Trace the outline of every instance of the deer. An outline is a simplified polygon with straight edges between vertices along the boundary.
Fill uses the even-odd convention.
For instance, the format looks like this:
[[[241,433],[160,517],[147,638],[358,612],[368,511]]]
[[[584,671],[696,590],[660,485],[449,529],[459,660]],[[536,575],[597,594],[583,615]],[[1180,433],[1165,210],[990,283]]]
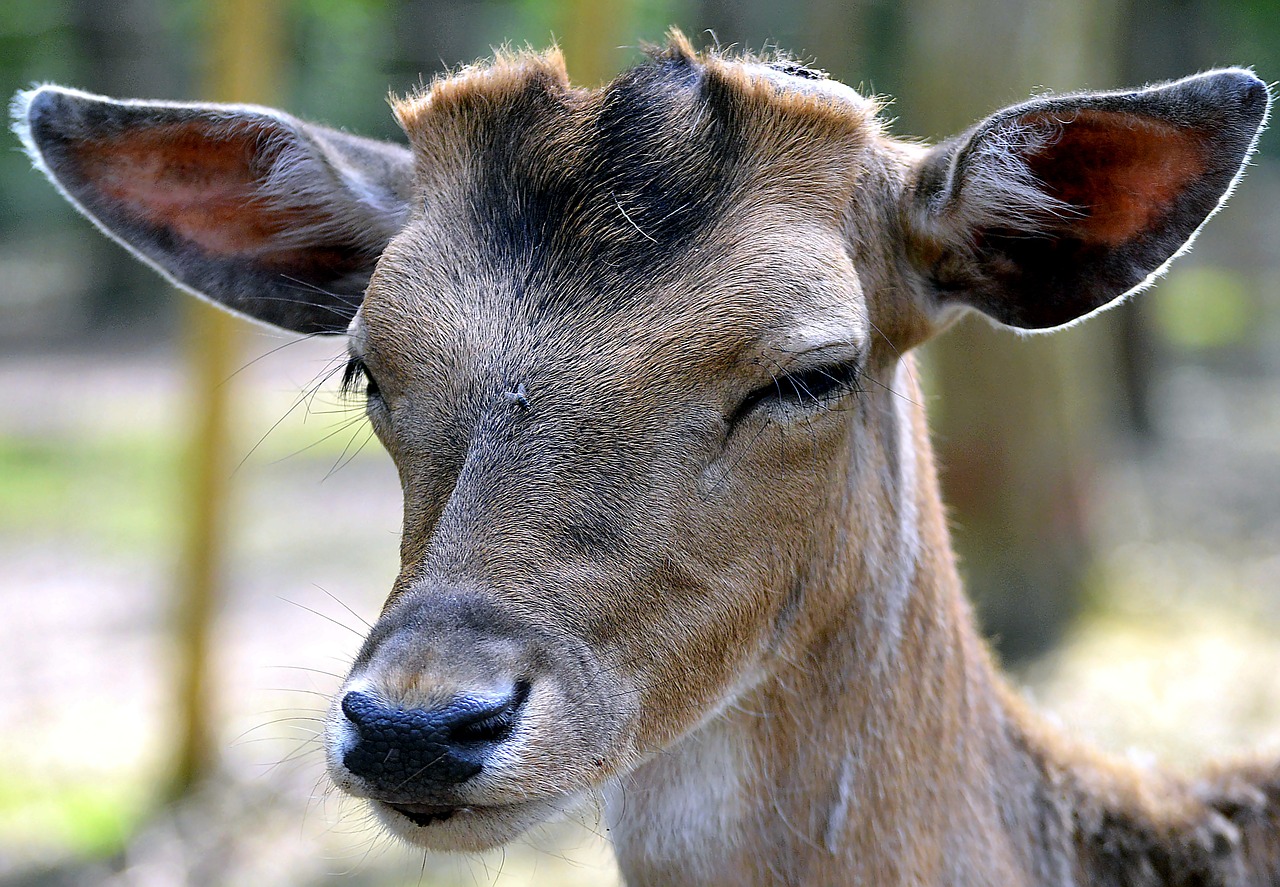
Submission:
[[[93,223],[179,287],[250,319],[297,333],[343,336],[348,354],[343,376],[397,467],[404,497],[400,573],[325,717],[326,770],[340,791],[365,801],[389,833],[426,851],[480,852],[591,799],[599,799],[627,885],[1280,885],[1280,762],[1238,761],[1186,778],[1112,759],[1062,735],[1018,696],[981,637],[960,582],[914,365],[914,349],[972,310],[1016,331],[1046,331],[1075,323],[1152,284],[1235,189],[1269,113],[1270,91],[1251,71],[1232,67],[1133,90],[1040,96],[1004,109],[936,146],[891,136],[879,102],[788,58],[698,49],[676,31],[644,61],[595,90],[572,86],[560,51],[503,50],[391,102],[408,145],[377,142],[262,107],[111,99],[49,84],[17,94],[14,125],[36,167]]]

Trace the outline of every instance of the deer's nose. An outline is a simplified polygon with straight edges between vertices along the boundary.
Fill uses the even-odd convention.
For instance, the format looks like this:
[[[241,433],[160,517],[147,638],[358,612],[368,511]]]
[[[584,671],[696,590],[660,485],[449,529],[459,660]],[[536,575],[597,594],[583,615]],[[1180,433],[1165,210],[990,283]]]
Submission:
[[[390,798],[430,795],[460,784],[480,773],[489,754],[509,738],[531,689],[527,682],[518,682],[504,698],[461,695],[443,706],[430,709],[408,709],[392,705],[371,694],[357,691],[346,693],[341,702],[342,711],[355,729],[356,741],[346,750],[342,763],[353,774],[363,779],[371,789]]]

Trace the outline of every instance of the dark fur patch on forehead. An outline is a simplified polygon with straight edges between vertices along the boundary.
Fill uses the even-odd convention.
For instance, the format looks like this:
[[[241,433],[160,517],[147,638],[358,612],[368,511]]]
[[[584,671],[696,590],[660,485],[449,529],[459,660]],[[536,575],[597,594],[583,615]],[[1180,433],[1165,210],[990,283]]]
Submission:
[[[828,205],[835,214],[856,180],[856,152],[867,140],[874,108],[786,87],[787,72],[753,62],[698,56],[677,36],[669,46],[597,91],[571,89],[559,53],[500,57],[492,66],[467,70],[396,106],[397,113],[417,150],[426,211],[445,214],[484,259],[505,271],[517,300],[532,294],[535,307],[628,299],[647,290],[667,273],[679,273],[689,252],[737,208],[748,213],[753,205],[791,200]]]
[[[538,95],[507,107],[503,125],[477,132],[470,215],[482,245],[502,267],[524,270],[524,286],[544,299],[571,303],[607,292],[615,298],[626,294],[637,275],[648,279],[678,265],[683,253],[722,217],[741,165],[745,137],[732,105],[715,94],[703,71],[683,59],[671,58],[629,71],[598,94],[580,97],[579,108],[546,109]]]

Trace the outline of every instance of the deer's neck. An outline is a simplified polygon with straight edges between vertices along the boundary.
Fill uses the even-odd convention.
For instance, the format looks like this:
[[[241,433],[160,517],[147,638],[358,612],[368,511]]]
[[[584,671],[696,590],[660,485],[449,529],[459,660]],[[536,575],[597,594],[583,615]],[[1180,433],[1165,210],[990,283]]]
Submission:
[[[872,517],[848,517],[850,533],[859,535],[855,556],[828,558],[830,568],[812,577],[803,616],[792,626],[791,641],[774,652],[769,677],[725,713],[625,778],[608,792],[608,812],[616,853],[629,885],[818,885],[1261,884],[1280,877],[1280,770],[1270,766],[1235,772],[1195,787],[1154,774],[1139,774],[1061,741],[1005,685],[977,632],[955,569],[922,412],[908,375],[893,387],[907,393],[883,442],[897,457],[873,468],[886,482],[871,493],[887,505]]]
[[[1004,728],[1003,693],[962,595],[940,503],[927,434],[909,372],[902,372],[893,388],[903,396],[882,399],[877,434],[861,442],[847,481],[851,503],[843,522],[848,541],[833,539],[807,582],[802,615],[770,661],[769,677],[736,706],[621,782],[609,800],[614,843],[629,884],[961,883],[969,857],[980,856],[986,869],[1018,871],[1026,864],[1007,843],[1008,822],[1031,819],[1008,807],[1011,793],[991,784],[996,772],[1006,782],[1031,781],[1034,772]]]

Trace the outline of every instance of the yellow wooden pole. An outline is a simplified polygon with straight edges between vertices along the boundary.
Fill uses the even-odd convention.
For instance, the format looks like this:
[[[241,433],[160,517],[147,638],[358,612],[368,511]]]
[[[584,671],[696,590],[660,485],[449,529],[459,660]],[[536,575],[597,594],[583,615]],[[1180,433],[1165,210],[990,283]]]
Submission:
[[[618,47],[619,24],[627,8],[627,0],[569,0],[562,4],[560,19],[561,47],[566,58],[566,65],[573,80],[582,86],[596,86],[616,72],[620,55]]]
[[[238,366],[238,320],[204,302],[183,297],[187,307],[185,329],[191,395],[189,400],[197,414],[189,452],[191,500],[185,527],[174,627],[177,663],[174,679],[179,732],[169,795],[177,798],[210,774],[218,759],[212,713],[216,710],[216,665],[210,644],[221,600],[229,500],[232,440],[230,421],[235,391],[231,378]],[[215,0],[209,25],[211,51],[206,90],[216,101],[268,103],[273,99],[280,53],[278,34],[281,5],[277,0]]]

